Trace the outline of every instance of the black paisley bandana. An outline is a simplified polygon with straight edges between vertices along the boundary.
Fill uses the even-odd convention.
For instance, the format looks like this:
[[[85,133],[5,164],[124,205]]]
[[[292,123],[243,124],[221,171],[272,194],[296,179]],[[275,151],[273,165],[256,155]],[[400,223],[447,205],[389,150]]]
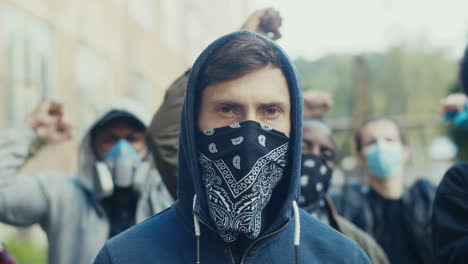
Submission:
[[[300,207],[306,209],[306,211],[314,211],[324,204],[323,200],[328,190],[330,184],[332,173],[332,169],[326,165],[325,161],[320,157],[316,155],[310,154],[302,154],[301,181],[301,192],[300,199],[299,203]]]
[[[255,239],[259,236],[262,226],[262,212],[271,198],[271,194],[283,175],[286,164],[289,136],[254,121],[245,121],[225,127],[201,131],[198,136],[198,145],[201,168],[201,173],[206,192],[210,215],[224,241],[231,242],[236,241],[240,234],[244,234],[248,239]]]

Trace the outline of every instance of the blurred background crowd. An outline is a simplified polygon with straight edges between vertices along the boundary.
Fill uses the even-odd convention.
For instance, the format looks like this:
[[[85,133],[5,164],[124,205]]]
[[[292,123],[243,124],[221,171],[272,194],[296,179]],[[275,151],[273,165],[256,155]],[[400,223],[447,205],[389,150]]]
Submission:
[[[334,172],[333,187],[339,187],[349,177],[366,185],[367,179],[357,166],[357,162],[353,157],[353,130],[369,115],[386,115],[399,122],[405,132],[411,151],[405,180],[408,184],[423,176],[437,185],[445,172],[455,161],[468,159],[468,140],[459,129],[445,123],[438,110],[440,99],[461,89],[457,76],[459,61],[468,38],[468,2],[453,0],[445,1],[361,0],[349,2],[338,1],[282,0],[272,1],[258,0],[0,0],[0,129],[19,126],[44,96],[54,98],[62,102],[72,121],[77,137],[62,144],[47,145],[21,169],[21,173],[56,170],[72,173],[76,172],[76,156],[81,129],[95,117],[97,109],[110,97],[127,97],[137,101],[153,114],[162,102],[166,88],[191,65],[206,45],[221,35],[238,29],[254,9],[271,6],[278,10],[283,18],[282,37],[279,42],[293,58],[301,75],[304,90],[320,90],[330,93],[334,105],[324,119],[335,132],[339,153]],[[46,263],[46,238],[38,227],[19,229],[1,225],[0,240],[4,241],[19,263]]]

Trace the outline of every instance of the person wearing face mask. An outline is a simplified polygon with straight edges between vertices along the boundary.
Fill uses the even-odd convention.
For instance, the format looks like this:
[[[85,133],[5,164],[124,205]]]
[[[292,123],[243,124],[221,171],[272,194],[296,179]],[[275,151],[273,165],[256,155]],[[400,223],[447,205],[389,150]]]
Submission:
[[[0,222],[17,226],[27,226],[38,223],[46,233],[48,240],[48,264],[90,264],[106,240],[169,206],[172,200],[152,162],[145,145],[145,133],[147,120],[138,105],[132,101],[123,99],[110,102],[86,131],[80,145],[77,175],[68,175],[58,172],[17,176],[16,171],[46,143],[54,144],[69,140],[72,135],[72,128],[64,116],[63,105],[53,100],[45,99],[28,118],[25,125],[2,132],[0,137],[1,155],[4,159],[0,166]]]
[[[297,72],[291,61],[280,47],[269,39],[250,31],[238,31],[222,37],[210,44],[200,55],[191,69],[181,114],[178,168],[178,199],[170,208],[106,242],[94,263],[99,264],[111,263],[115,264],[128,263],[136,264],[157,263],[282,263],[369,263],[368,258],[358,245],[297,207],[299,196],[303,97]]]
[[[404,179],[404,165],[408,158],[408,148],[404,137],[400,128],[395,121],[385,117],[373,117],[363,122],[356,131],[355,138],[356,151],[360,165],[367,172],[369,187],[362,187],[355,184],[346,185],[344,189],[333,197],[339,214],[350,220],[357,226],[374,237],[386,253],[391,263],[435,263],[432,253],[430,221],[431,219],[431,209],[436,187],[424,179],[417,180],[412,187],[405,187],[403,183]]]
[[[376,264],[381,263],[389,263],[387,256],[374,239],[346,219],[338,215],[332,200],[327,195],[333,173],[334,166],[337,155],[337,146],[331,129],[322,121],[314,118],[313,118],[304,120],[303,131],[301,182],[301,193],[299,201],[299,206],[306,211],[354,241],[360,245],[368,255],[372,263]]]

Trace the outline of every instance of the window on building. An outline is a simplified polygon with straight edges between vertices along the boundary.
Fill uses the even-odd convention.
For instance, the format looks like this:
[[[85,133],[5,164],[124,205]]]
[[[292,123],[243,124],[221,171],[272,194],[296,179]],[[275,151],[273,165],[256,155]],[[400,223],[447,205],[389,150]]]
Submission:
[[[79,97],[80,116],[82,124],[88,124],[94,120],[99,109],[105,102],[109,95],[109,64],[104,58],[100,56],[90,48],[82,44],[77,51],[76,68],[77,84],[79,91]]]
[[[155,0],[132,0],[128,2],[128,9],[129,15],[135,22],[138,25],[144,29],[150,31],[154,29],[156,9],[155,6]]]
[[[156,111],[155,107],[154,96],[154,88],[150,82],[142,75],[137,73],[133,73],[130,77],[129,88],[129,95],[136,101],[140,104],[144,106],[145,110],[150,111]]]
[[[187,16],[187,25],[188,43],[189,65],[192,65],[203,49],[202,26],[199,18],[193,10],[189,10]]]
[[[2,21],[3,27],[2,34],[5,60],[2,62],[5,66],[4,76],[5,94],[4,102],[6,115],[6,126],[13,126],[22,123],[27,116],[44,96],[53,96],[56,67],[55,60],[54,35],[50,27],[47,23],[32,16],[23,10],[7,4],[3,7]]]
[[[182,16],[181,18],[182,9],[181,0],[161,0],[161,16],[162,18],[161,23],[163,27],[163,39],[167,47],[172,48],[175,52],[179,52],[181,48],[182,37],[181,32],[182,30],[181,25]]]

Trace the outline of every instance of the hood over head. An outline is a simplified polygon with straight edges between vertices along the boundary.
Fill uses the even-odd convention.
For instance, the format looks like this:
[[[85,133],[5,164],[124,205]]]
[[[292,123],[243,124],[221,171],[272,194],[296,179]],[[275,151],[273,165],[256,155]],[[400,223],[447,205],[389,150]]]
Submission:
[[[110,101],[102,107],[102,108],[98,113],[96,119],[87,126],[80,144],[78,163],[78,175],[81,183],[90,193],[94,193],[97,191],[96,182],[96,173],[95,164],[100,158],[96,156],[96,152],[93,148],[91,136],[92,129],[117,117],[128,117],[133,118],[146,128],[149,125],[150,119],[145,113],[144,109],[136,102],[125,98],[118,98]]]
[[[202,88],[198,86],[200,75],[205,63],[213,52],[235,36],[242,34],[251,34],[266,41],[279,56],[282,71],[287,80],[291,103],[291,130],[289,142],[288,157],[286,172],[273,193],[269,203],[274,203],[277,214],[268,219],[270,224],[264,227],[260,237],[279,229],[290,219],[293,212],[292,206],[293,202],[298,200],[300,187],[300,180],[302,141],[302,127],[303,103],[302,90],[298,73],[292,61],[282,49],[274,42],[262,36],[250,31],[243,30],[229,34],[218,39],[208,46],[197,59],[192,68],[189,78],[181,114],[181,120],[179,144],[178,176],[178,197],[184,212],[191,214],[195,193],[197,198],[193,213],[202,221],[215,229],[211,220],[203,182],[200,171],[199,158],[199,153],[196,142],[198,129],[197,123],[198,113],[197,98],[201,96]]]

